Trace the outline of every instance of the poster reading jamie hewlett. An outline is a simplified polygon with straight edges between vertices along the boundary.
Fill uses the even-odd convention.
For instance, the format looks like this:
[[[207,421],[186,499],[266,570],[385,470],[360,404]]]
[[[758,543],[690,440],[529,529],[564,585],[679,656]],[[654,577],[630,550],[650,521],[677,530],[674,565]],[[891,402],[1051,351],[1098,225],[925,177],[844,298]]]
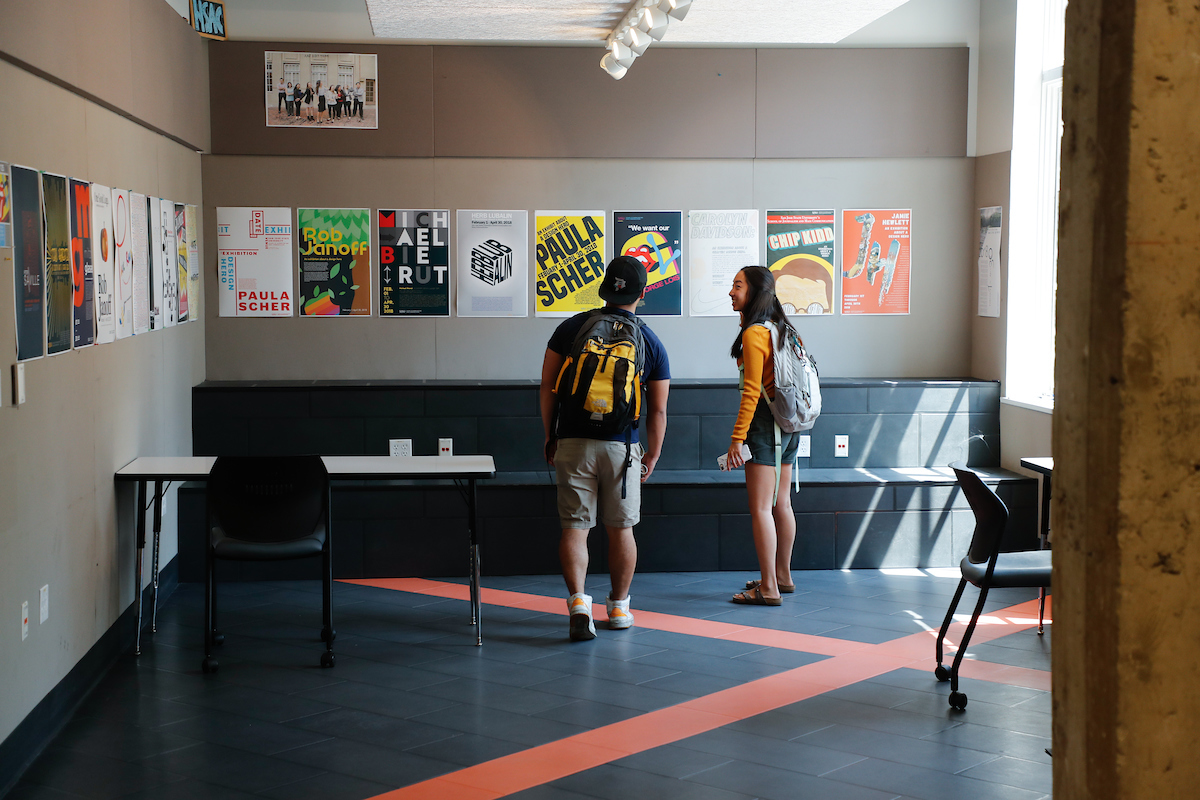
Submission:
[[[372,311],[371,294],[370,214],[368,209],[322,209],[302,208],[297,211],[300,270],[299,297],[298,302],[301,316],[370,316]]]
[[[606,219],[604,211],[536,211],[535,215],[536,295],[535,316],[552,317],[567,317],[602,305],[598,292],[606,267],[605,228]]]
[[[621,212],[613,211],[614,256],[628,255],[639,260],[647,270],[646,295],[639,304],[637,314],[679,316],[682,312],[682,212],[675,211],[641,212]]]
[[[135,335],[146,333],[150,328],[150,256],[149,213],[147,196],[131,192],[129,196],[130,206],[130,238],[133,257],[133,331]]]
[[[378,212],[379,260],[379,314],[383,317],[418,316],[450,316],[449,239],[449,210],[382,210]]]
[[[11,168],[6,162],[0,162],[0,248],[9,248],[13,246],[11,220],[12,203],[11,192]]]
[[[372,54],[265,51],[266,126],[273,127],[348,129],[376,129],[378,125],[377,55]]]
[[[759,264],[759,215],[757,209],[735,210],[698,210],[689,212],[689,287],[691,316],[735,316],[728,294],[734,277],[744,266]]]
[[[73,345],[76,349],[93,345],[95,336],[94,293],[94,282],[92,252],[92,225],[91,183],[71,178],[69,187],[71,215],[72,306]]]
[[[114,274],[116,339],[126,338],[134,334],[133,311],[134,306],[133,289],[133,252],[130,219],[130,194],[127,190],[111,189],[112,202],[113,238],[115,253],[113,268]]]
[[[847,315],[906,314],[910,313],[911,209],[842,209],[842,313]]]
[[[294,315],[292,254],[293,248],[292,209],[287,207],[217,207],[218,315],[224,317],[289,317]]]
[[[788,315],[830,315],[834,313],[835,282],[835,211],[830,210],[768,210],[766,229],[766,266],[775,273],[777,297]]]
[[[113,223],[110,188],[97,184],[91,185],[94,280],[94,305],[96,316],[96,344],[113,343],[116,334],[115,315],[115,296],[114,276],[115,246],[112,233]]]
[[[50,355],[70,351],[72,344],[72,304],[69,207],[66,177],[42,172],[42,197],[44,244],[46,327],[46,353]]]
[[[459,209],[457,215],[457,316],[462,317],[527,317],[528,311],[528,212],[523,210],[471,210]]]

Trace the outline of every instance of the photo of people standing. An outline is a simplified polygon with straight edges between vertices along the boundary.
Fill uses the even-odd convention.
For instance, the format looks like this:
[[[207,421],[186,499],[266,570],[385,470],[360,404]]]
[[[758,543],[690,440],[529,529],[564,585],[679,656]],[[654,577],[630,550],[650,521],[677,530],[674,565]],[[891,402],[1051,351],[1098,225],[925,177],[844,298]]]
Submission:
[[[377,55],[371,54],[265,51],[266,123],[268,127],[312,127],[317,126],[366,129],[378,129]]]

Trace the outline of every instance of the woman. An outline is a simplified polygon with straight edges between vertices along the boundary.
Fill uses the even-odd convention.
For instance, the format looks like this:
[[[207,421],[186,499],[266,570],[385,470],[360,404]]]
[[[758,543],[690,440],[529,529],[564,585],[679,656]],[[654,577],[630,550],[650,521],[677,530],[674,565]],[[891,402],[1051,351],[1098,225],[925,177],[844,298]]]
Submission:
[[[740,406],[724,469],[732,469],[745,465],[753,537],[760,568],[760,579],[748,582],[745,590],[732,596],[733,603],[774,606],[781,606],[781,593],[795,592],[790,565],[795,536],[795,521],[790,502],[790,472],[799,441],[798,433],[780,433],[781,456],[776,474],[776,427],[766,398],[774,398],[774,374],[772,352],[789,332],[796,333],[775,295],[775,281],[770,271],[760,266],[749,266],[738,272],[729,293],[733,309],[741,313],[741,329],[730,350],[742,373]],[[743,458],[743,443],[750,448],[749,460]],[[766,326],[773,323],[776,338],[772,342],[772,330]]]
[[[286,88],[286,92],[281,92],[281,97],[285,99],[287,112],[287,116],[290,117],[295,116],[295,108],[293,100],[293,90],[291,82],[288,82]]]
[[[304,91],[299,82],[297,81],[294,85],[294,100],[295,116],[299,119],[302,114],[302,105],[304,97]]]
[[[322,124],[321,115],[326,110],[326,96],[322,89],[322,84],[320,80],[318,80],[315,89],[315,93],[317,100],[317,123]]]
[[[306,119],[310,122],[314,121],[313,103],[314,91],[311,82],[306,84],[303,99],[305,114]]]

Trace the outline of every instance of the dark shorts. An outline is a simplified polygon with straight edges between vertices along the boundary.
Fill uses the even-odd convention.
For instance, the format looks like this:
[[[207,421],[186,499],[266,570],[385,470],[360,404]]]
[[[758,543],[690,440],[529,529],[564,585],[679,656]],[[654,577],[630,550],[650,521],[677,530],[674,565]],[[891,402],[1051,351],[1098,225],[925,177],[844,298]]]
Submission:
[[[774,422],[770,409],[765,399],[760,398],[747,433],[746,443],[752,454],[748,462],[767,465],[774,467],[776,463],[774,449],[775,445]],[[782,452],[782,464],[791,464],[795,459],[799,441],[799,432],[781,432]]]

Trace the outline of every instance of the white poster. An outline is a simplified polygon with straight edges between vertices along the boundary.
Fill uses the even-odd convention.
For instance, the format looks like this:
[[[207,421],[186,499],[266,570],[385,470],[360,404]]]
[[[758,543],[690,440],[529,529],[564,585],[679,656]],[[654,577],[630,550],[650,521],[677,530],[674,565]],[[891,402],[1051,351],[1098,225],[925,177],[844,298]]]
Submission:
[[[165,305],[163,281],[163,234],[160,197],[149,197],[148,223],[150,238],[150,325],[152,330],[162,330],[165,326]]]
[[[461,210],[457,210],[457,315],[461,317],[527,317],[528,311],[528,212],[523,210]]]
[[[701,210],[689,212],[689,307],[691,316],[736,316],[737,312],[733,311],[728,293],[737,272],[746,266],[761,264],[759,253],[759,215],[756,209],[736,210]]]
[[[130,217],[130,194],[128,190],[111,189],[113,225],[113,239],[115,247],[114,270],[114,284],[116,292],[116,303],[115,322],[117,340],[134,335],[133,285],[134,269]]]
[[[980,241],[978,259],[978,278],[979,284],[978,315],[985,317],[998,317],[1000,312],[1000,255],[1002,224],[1002,206],[980,208]]]
[[[96,335],[95,344],[114,342],[116,335],[116,300],[114,263],[116,254],[113,233],[112,196],[109,188],[98,184],[91,185],[93,247]]]
[[[194,205],[185,205],[188,276],[188,290],[190,321],[199,320],[200,310],[200,262],[198,248],[198,208]]]
[[[150,328],[150,252],[149,221],[147,199],[145,195],[130,192],[130,234],[133,259],[133,331],[134,335],[148,332]]]
[[[281,207],[252,208],[248,207],[217,207],[217,223],[218,307],[220,316],[289,317],[294,315],[292,254],[294,246],[291,208]]]
[[[164,327],[171,327],[178,323],[178,274],[176,249],[174,203],[162,198],[157,223],[160,228],[162,261],[162,318]]]

